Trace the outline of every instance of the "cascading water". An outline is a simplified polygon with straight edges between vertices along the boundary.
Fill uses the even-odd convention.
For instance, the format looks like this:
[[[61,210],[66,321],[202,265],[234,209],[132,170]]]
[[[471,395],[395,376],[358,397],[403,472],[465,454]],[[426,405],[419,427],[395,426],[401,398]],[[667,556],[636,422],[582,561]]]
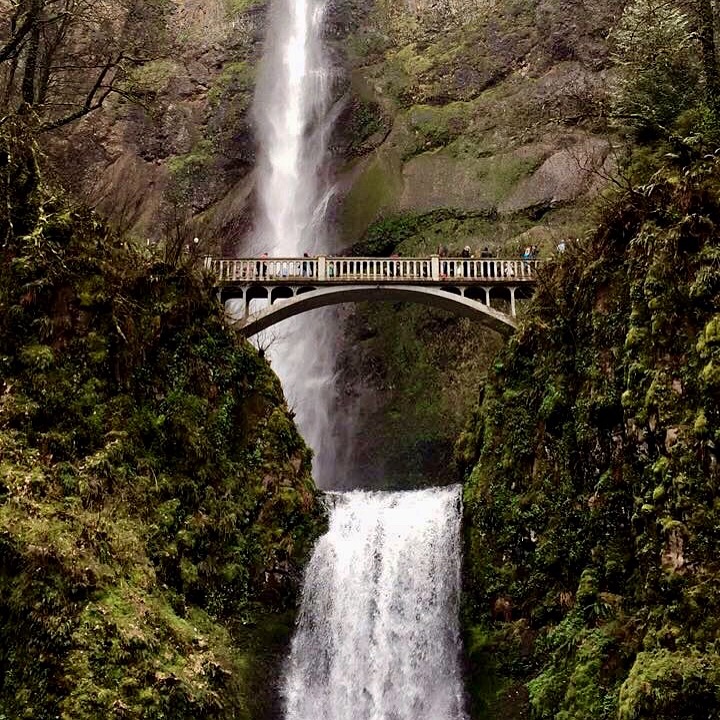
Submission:
[[[335,495],[328,532],[319,540],[306,572],[300,615],[284,683],[286,720],[465,720],[459,657],[458,602],[461,564],[459,487],[400,493],[353,492]]]
[[[458,489],[438,489],[404,493],[352,493],[334,495],[328,533],[320,539],[307,570],[301,611],[284,682],[286,720],[465,720],[459,662],[458,598],[460,579],[460,502]],[[323,173],[327,167],[327,141],[334,118],[331,108],[332,70],[321,45],[325,0],[273,0],[263,67],[256,94],[255,117],[260,145],[257,185],[260,209],[253,249],[278,257],[327,252],[329,239],[323,219],[332,188]],[[315,476],[321,487],[333,484],[335,457],[329,414],[334,395],[335,323],[331,311],[302,315],[281,326],[282,338],[271,347],[272,362],[296,411],[299,427],[316,453]]]
[[[332,110],[333,69],[322,46],[325,0],[272,0],[262,69],[255,96],[254,114],[259,144],[257,187],[260,211],[253,243],[257,252],[266,252],[276,257],[297,257],[306,252],[312,255],[327,251],[329,239],[325,223],[325,212],[332,190],[327,174],[327,146],[335,115]],[[335,394],[334,375],[337,324],[332,310],[319,310],[281,324],[269,350],[274,368],[281,379],[289,402],[295,411],[298,424],[309,445],[315,450],[314,474],[320,487],[328,486],[334,463],[329,413]]]
[[[325,242],[324,208],[329,190],[327,180],[322,177],[327,157],[327,138],[332,126],[330,108],[333,71],[323,49],[322,34],[325,0],[275,0],[272,5],[261,75],[256,89],[254,111],[260,150],[257,181],[260,210],[257,237],[267,251],[280,255],[322,250]]]

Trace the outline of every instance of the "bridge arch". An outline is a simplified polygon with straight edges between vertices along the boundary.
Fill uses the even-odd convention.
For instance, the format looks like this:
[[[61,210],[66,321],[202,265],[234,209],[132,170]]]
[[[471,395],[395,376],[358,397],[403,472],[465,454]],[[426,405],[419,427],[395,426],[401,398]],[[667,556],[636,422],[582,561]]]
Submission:
[[[234,321],[233,325],[248,337],[267,329],[284,320],[311,310],[337,304],[367,301],[399,301],[419,303],[435,307],[482,322],[494,330],[505,335],[511,334],[517,327],[513,317],[490,307],[478,300],[465,297],[458,289],[405,285],[351,285],[347,284],[317,289],[302,288],[304,292],[290,295],[283,293],[288,299],[282,299],[274,294],[270,297],[274,302],[260,311],[246,315]],[[226,296],[222,299],[231,300],[232,296]]]

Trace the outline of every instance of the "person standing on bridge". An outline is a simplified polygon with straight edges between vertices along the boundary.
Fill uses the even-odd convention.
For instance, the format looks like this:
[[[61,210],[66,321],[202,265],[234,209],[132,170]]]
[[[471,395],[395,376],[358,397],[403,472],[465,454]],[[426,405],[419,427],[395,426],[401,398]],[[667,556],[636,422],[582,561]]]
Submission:
[[[465,245],[461,253],[461,257],[463,258],[462,267],[462,275],[465,277],[469,277],[469,265],[468,259],[472,257],[471,249],[469,245]]]
[[[443,245],[439,245],[438,248],[437,253],[440,259],[440,277],[443,279],[447,278],[448,274],[448,269],[449,263],[446,259],[448,255],[448,251],[447,246]]]
[[[480,254],[480,258],[487,262],[483,262],[481,266],[481,275],[484,277],[495,277],[495,268],[494,263],[489,260],[494,256],[489,248],[486,244],[483,248]]]
[[[525,272],[529,272],[530,268],[529,262],[532,258],[532,250],[531,246],[527,246],[522,254],[522,258],[524,262],[522,267],[523,267]]]

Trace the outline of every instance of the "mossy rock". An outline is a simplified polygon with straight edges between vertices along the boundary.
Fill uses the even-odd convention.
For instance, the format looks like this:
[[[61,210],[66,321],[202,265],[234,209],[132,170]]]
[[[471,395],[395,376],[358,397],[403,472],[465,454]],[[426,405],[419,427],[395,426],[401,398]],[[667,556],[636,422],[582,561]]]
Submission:
[[[386,153],[381,151],[362,167],[350,190],[343,200],[341,224],[343,240],[350,245],[360,239],[370,225],[380,217],[391,212],[396,206],[402,187],[399,158],[393,153]]]

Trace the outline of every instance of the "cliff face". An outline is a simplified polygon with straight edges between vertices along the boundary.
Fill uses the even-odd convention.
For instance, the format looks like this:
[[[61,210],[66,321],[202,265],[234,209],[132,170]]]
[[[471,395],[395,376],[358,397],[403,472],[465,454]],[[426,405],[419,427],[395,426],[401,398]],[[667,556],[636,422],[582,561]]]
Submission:
[[[337,219],[341,240],[359,253],[426,255],[444,246],[457,255],[466,244],[477,254],[485,247],[517,257],[526,245],[537,244],[543,256],[550,254],[560,240],[579,237],[592,226],[595,200],[621,155],[619,141],[609,131],[605,119],[606,89],[614,67],[606,38],[624,3],[495,2],[377,3],[356,8],[350,35],[346,41],[351,95],[337,135],[338,175],[344,198],[338,202]],[[353,407],[359,431],[351,444],[358,450],[350,467],[367,467],[363,475],[386,476],[391,484],[427,482],[455,479],[450,449],[477,400],[477,388],[484,383],[490,359],[502,342],[489,331],[443,314],[399,306],[391,309],[377,305],[357,308],[347,322],[351,346],[340,367],[343,408]],[[386,439],[382,450],[362,447],[367,428]]]
[[[610,62],[605,37],[623,3],[509,2],[371,3],[346,0],[328,5],[328,38],[338,70],[337,100],[341,115],[333,145],[338,186],[335,220],[340,246],[360,240],[371,223],[386,215],[448,208],[473,214],[491,211],[514,217],[511,236],[539,224],[538,236],[575,233],[584,226],[581,214],[561,209],[581,205],[596,190],[614,159],[599,116]],[[240,241],[252,222],[252,170],[255,148],[249,115],[267,8],[263,3],[206,0],[173,3],[151,54],[155,58],[136,70],[125,85],[129,100],[116,100],[50,142],[56,162],[76,188],[122,229],[157,238],[193,218],[195,231],[229,246]],[[470,225],[455,232],[458,242],[477,235]]]
[[[171,717],[176,718],[257,718],[268,716],[275,686],[267,685],[267,674],[275,672],[274,655],[288,638],[301,564],[324,520],[310,475],[309,452],[296,431],[276,377],[255,351],[227,328],[208,281],[188,267],[168,265],[126,243],[42,184],[32,148],[6,123],[0,148],[2,210],[0,216],[0,399],[0,715],[15,718]]]
[[[720,167],[714,156],[661,170],[645,185],[622,195],[606,212],[598,231],[587,241],[570,248],[542,273],[534,302],[518,334],[498,358],[478,418],[458,446],[471,471],[465,492],[467,531],[467,644],[476,717],[593,718],[707,718],[720,714],[718,634],[718,518],[719,364],[720,280],[716,231],[719,220]]]
[[[144,49],[151,59],[133,70],[122,86],[123,97],[111,96],[103,108],[63,131],[56,131],[43,143],[55,168],[61,173],[63,184],[98,210],[120,232],[157,240],[181,233],[221,238],[229,245],[241,238],[250,220],[247,203],[250,194],[255,150],[249,120],[256,64],[260,56],[265,10],[263,4],[233,0],[171,0],[164,15],[164,27]]]
[[[600,184],[611,160],[610,145],[596,111],[603,99],[606,76],[611,65],[605,38],[623,3],[505,2],[464,3],[460,1],[401,5],[378,1],[366,13],[348,43],[353,95],[350,127],[358,130],[345,149],[359,157],[343,175],[351,188],[342,210],[342,227],[346,238],[353,241],[362,236],[368,225],[382,215],[451,208],[473,214],[490,211],[509,216],[523,214],[516,221],[515,233],[529,228],[533,220],[550,212],[541,225],[545,232],[575,232],[571,215],[551,212],[565,206],[579,203]],[[475,229],[461,227],[446,240],[462,247],[463,239],[480,240]],[[497,244],[502,234],[492,233],[490,240]]]

